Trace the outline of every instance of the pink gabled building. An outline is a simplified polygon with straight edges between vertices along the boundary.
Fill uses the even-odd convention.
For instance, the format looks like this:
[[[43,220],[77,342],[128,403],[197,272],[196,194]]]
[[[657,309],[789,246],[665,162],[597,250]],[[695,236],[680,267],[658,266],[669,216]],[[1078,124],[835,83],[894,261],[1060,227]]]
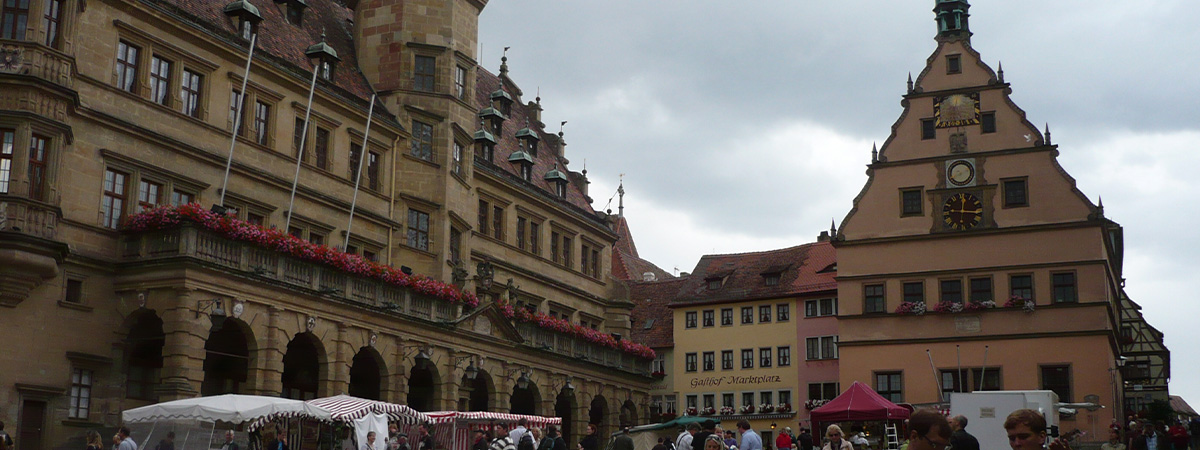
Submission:
[[[837,349],[838,333],[837,319],[838,303],[836,286],[837,264],[836,251],[828,242],[828,236],[823,232],[817,244],[811,244],[814,251],[810,251],[808,259],[800,269],[811,284],[804,289],[805,294],[797,299],[795,324],[797,345],[796,366],[798,392],[795,407],[799,426],[811,429],[810,410],[837,396],[841,391],[839,383],[839,362]],[[795,433],[799,434],[799,429],[794,429]]]

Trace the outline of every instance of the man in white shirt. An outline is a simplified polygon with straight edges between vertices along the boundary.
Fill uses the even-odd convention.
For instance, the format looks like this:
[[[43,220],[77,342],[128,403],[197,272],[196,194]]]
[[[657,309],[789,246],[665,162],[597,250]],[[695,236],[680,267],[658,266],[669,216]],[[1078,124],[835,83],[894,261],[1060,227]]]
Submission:
[[[524,418],[520,418],[517,423],[517,426],[509,432],[509,437],[512,441],[514,445],[518,444],[520,440],[528,431],[526,427],[528,421]]]
[[[694,435],[700,428],[697,423],[694,422],[687,425],[683,431],[678,435],[675,444],[676,450],[689,450],[693,441]]]
[[[123,439],[119,445],[118,450],[137,450],[137,445],[135,441],[130,437],[130,432],[129,428],[124,426],[119,429],[118,435]]]

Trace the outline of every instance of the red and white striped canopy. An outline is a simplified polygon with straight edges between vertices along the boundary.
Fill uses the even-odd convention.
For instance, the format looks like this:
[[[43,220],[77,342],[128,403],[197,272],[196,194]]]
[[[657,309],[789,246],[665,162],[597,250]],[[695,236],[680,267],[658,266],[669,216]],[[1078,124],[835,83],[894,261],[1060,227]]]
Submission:
[[[530,426],[539,427],[543,427],[547,425],[561,425],[562,419],[558,417],[549,417],[491,412],[470,412],[442,411],[426,413],[433,423],[472,422],[509,422],[516,423],[519,419],[524,418]]]
[[[331,397],[321,398],[307,401],[308,404],[330,411],[333,421],[351,421],[356,420],[370,413],[387,414],[390,421],[396,421],[407,424],[415,424],[423,422],[432,422],[431,417],[404,405],[353,397],[346,395],[339,395]]]

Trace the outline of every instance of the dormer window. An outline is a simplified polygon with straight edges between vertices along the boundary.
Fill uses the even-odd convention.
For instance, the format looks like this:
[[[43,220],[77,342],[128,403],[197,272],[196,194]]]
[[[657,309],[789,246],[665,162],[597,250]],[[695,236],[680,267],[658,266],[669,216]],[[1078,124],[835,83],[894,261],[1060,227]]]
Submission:
[[[488,107],[481,110],[477,116],[490,125],[490,130],[489,131],[495,135],[500,135],[502,130],[503,123],[507,118],[507,116],[494,107]]]
[[[493,162],[494,148],[496,141],[495,137],[485,128],[487,122],[481,122],[481,127],[474,135],[474,141],[476,145],[476,158],[489,162]]]
[[[257,8],[247,0],[236,0],[226,5],[222,10],[224,14],[232,20],[237,29],[239,34],[243,39],[250,40],[257,31],[257,25],[262,21],[262,16]]]
[[[332,80],[337,63],[340,59],[336,51],[326,41],[324,33],[321,41],[307,48],[305,54],[313,63],[318,74],[318,76],[325,80]]]
[[[767,286],[778,286],[781,279],[781,274],[777,272],[778,273],[769,273],[763,275],[764,279],[764,284]]]
[[[706,279],[707,289],[711,290],[715,290],[719,289],[722,285],[722,278],[716,277],[718,278],[712,278]]]
[[[243,20],[240,25],[240,34],[243,39],[250,40],[254,33],[255,24],[248,20]]]
[[[548,171],[543,179],[549,182],[554,186],[556,196],[560,198],[566,198],[567,192],[567,185],[570,181],[562,171],[558,170],[557,163],[554,169]]]
[[[507,92],[502,89],[498,89],[490,94],[490,98],[493,106],[497,108],[505,115],[511,115],[511,107],[514,101],[512,97]]]
[[[534,159],[527,153],[523,151],[516,151],[509,156],[508,161],[511,163],[517,164],[520,176],[524,181],[531,181],[532,177],[532,168],[534,164]]]
[[[274,1],[289,24],[296,26],[302,26],[304,9],[307,7],[307,0],[274,0]]]
[[[517,131],[516,136],[521,145],[522,149],[535,157],[537,154],[537,145],[540,139],[537,133],[534,131],[526,124],[525,128]]]

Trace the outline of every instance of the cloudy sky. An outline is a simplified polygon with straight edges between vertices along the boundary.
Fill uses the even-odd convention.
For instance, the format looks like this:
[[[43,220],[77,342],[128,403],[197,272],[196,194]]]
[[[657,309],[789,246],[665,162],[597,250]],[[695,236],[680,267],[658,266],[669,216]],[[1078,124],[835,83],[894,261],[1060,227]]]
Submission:
[[[496,73],[502,48],[509,45],[510,74],[527,94],[540,89],[548,129],[564,119],[572,171],[588,168],[595,208],[603,209],[624,173],[626,213],[642,256],[667,270],[691,271],[702,254],[766,250],[810,242],[834,220],[840,223],[863,184],[872,143],[884,141],[898,115],[908,73],[918,74],[935,48],[932,0],[797,1],[610,0],[601,2],[550,0],[492,0],[480,18],[481,63]],[[1080,0],[977,0],[971,7],[972,45],[993,68],[1001,61],[1014,100],[1036,125],[1050,124],[1061,162],[1091,199],[1103,198],[1107,216],[1125,226],[1127,292],[1142,305],[1150,322],[1164,332],[1174,360],[1171,391],[1200,407],[1200,352],[1190,347],[1200,341],[1200,296],[1186,288],[1187,278],[1200,275],[1200,232],[1196,231],[1200,177],[1190,173],[1200,167],[1200,25],[1200,2],[1193,0],[1090,1]]]

